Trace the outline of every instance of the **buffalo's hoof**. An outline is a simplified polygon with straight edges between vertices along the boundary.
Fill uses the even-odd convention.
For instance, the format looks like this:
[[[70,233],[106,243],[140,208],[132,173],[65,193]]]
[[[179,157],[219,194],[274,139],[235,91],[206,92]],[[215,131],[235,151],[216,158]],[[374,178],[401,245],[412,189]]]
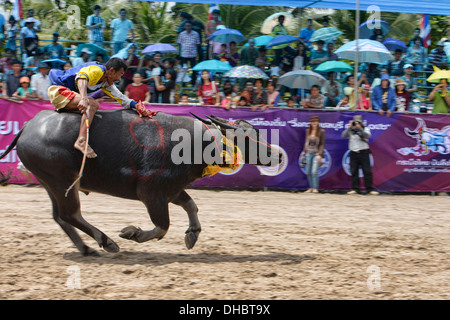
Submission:
[[[142,229],[132,226],[126,226],[128,227],[123,228],[120,233],[119,236],[125,239],[132,240],[138,242],[139,242],[138,239],[139,235],[142,233]]]
[[[199,234],[200,232],[199,230],[195,231],[190,228],[188,229],[187,230],[185,236],[185,244],[187,249],[192,249],[195,245],[198,239]]]
[[[113,241],[110,239],[109,238],[106,242],[106,244],[102,244],[103,249],[108,252],[112,253],[116,253],[120,251],[120,249],[118,245]]]

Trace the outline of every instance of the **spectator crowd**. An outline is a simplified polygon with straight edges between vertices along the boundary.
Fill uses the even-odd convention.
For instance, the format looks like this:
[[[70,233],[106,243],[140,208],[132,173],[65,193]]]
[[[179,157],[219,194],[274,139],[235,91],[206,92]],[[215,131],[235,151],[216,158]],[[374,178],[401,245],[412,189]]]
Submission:
[[[415,30],[406,50],[398,49],[393,53],[393,59],[383,64],[365,63],[360,66],[357,79],[354,74],[333,72],[321,73],[327,80],[321,87],[316,85],[303,89],[294,89],[277,84],[280,76],[291,71],[304,70],[313,70],[323,62],[338,60],[335,50],[335,41],[310,41],[314,32],[312,19],[308,19],[306,27],[299,32],[299,41],[292,44],[274,47],[269,50],[262,46],[257,47],[254,39],[249,39],[248,44],[239,49],[235,41],[225,44],[208,40],[212,33],[225,27],[218,10],[212,11],[212,18],[205,25],[186,12],[181,12],[177,40],[179,51],[166,57],[164,53],[140,54],[135,39],[133,23],[127,17],[127,10],[121,9],[109,25],[112,33],[112,50],[114,55],[123,58],[128,67],[119,86],[120,90],[132,99],[153,103],[187,104],[191,103],[220,106],[226,109],[249,107],[256,111],[276,107],[315,109],[327,108],[375,111],[382,115],[390,116],[392,112],[419,112],[413,101],[418,98],[419,84],[415,75],[434,66],[444,69],[448,68],[448,58],[444,49],[444,42],[439,41],[429,53],[420,36],[420,29]],[[53,33],[51,43],[42,46],[38,36],[41,31],[41,23],[34,16],[34,12],[31,8],[23,20],[17,22],[12,15],[7,21],[0,14],[0,31],[4,36],[4,40],[0,40],[5,52],[0,60],[0,71],[2,78],[2,96],[19,99],[48,99],[47,88],[51,85],[48,75],[51,68],[67,69],[91,61],[106,62],[107,56],[101,51],[94,52],[87,46],[79,50],[76,58],[70,59],[64,46],[59,43],[59,33]],[[227,78],[205,70],[198,72],[191,69],[200,61],[215,59],[229,63],[231,67],[246,65],[258,68],[268,76],[269,80]],[[101,14],[102,7],[96,5],[86,20],[87,38],[91,44],[104,49],[104,36],[107,25]],[[447,80],[443,79],[435,88],[427,92],[427,98],[434,104],[433,113],[449,113],[450,95],[447,91]],[[289,34],[284,24],[284,17],[280,16],[277,24],[272,31],[272,36]],[[382,42],[386,39],[381,29],[375,29],[371,39]],[[323,19],[323,27],[328,27],[328,19]]]

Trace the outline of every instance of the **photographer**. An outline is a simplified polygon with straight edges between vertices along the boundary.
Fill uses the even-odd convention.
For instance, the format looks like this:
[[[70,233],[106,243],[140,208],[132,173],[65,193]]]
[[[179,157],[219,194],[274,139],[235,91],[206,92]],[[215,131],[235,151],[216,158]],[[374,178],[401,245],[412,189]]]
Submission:
[[[373,183],[371,166],[370,163],[370,151],[368,142],[371,135],[370,129],[363,124],[362,117],[361,115],[355,115],[352,121],[350,121],[347,129],[343,131],[342,136],[344,138],[349,138],[350,160],[350,168],[352,179],[352,190],[346,194],[355,194],[360,193],[360,187],[359,168],[361,167],[363,172],[366,194],[376,195],[380,193],[373,190],[372,183]]]

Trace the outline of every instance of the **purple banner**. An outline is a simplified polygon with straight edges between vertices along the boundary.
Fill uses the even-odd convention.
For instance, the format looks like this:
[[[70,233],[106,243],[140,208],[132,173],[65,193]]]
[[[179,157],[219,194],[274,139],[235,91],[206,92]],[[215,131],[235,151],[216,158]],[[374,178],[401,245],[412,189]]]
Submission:
[[[374,188],[381,191],[416,192],[443,191],[450,192],[450,115],[414,114],[395,113],[391,117],[381,116],[376,113],[366,112],[278,109],[269,109],[263,112],[254,112],[247,108],[227,110],[215,107],[160,105],[151,105],[150,109],[165,112],[173,115],[190,116],[189,111],[201,116],[213,114],[231,121],[239,119],[245,120],[260,129],[266,129],[270,137],[271,130],[279,130],[279,145],[274,147],[279,149],[284,157],[280,167],[259,167],[245,164],[233,171],[221,172],[211,177],[206,177],[193,183],[192,186],[203,187],[300,189],[309,188],[306,175],[299,162],[310,117],[315,115],[320,117],[321,126],[325,131],[326,136],[324,164],[320,167],[319,189],[324,190],[350,189],[351,181],[349,170],[348,140],[341,138],[342,132],[355,114],[361,114],[366,125],[370,128],[372,135],[369,141],[372,152]],[[6,101],[0,99],[0,152],[5,149],[24,122],[42,109],[52,108],[50,104],[35,101],[27,102],[25,106]],[[9,170],[16,170],[17,157],[12,156],[0,161],[0,171],[4,173]],[[114,109],[121,108],[115,103],[101,103],[101,109]],[[24,178],[15,171],[13,182],[20,183],[25,182]],[[7,130],[10,124],[18,126],[13,130]],[[18,110],[27,108],[26,114]]]

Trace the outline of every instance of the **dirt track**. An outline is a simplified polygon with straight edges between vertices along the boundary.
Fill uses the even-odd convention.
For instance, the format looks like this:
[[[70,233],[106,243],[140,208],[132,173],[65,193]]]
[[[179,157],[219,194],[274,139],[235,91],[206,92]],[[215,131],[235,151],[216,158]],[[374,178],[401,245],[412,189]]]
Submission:
[[[110,236],[121,248],[121,252],[114,254],[102,251],[102,258],[82,257],[51,216],[50,202],[44,189],[8,186],[0,188],[1,221],[0,228],[0,244],[2,251],[0,262],[0,299],[450,299],[450,226],[449,197],[413,196],[354,196],[327,194],[307,194],[283,192],[253,192],[188,190],[200,209],[199,215],[203,230],[195,247],[189,251],[184,247],[184,232],[187,228],[188,218],[181,208],[171,204],[171,227],[163,240],[138,244],[118,237],[119,229],[132,224],[147,230],[153,228],[142,203],[97,194],[81,195],[83,215],[87,220]],[[88,245],[96,247],[94,240],[82,234]]]

